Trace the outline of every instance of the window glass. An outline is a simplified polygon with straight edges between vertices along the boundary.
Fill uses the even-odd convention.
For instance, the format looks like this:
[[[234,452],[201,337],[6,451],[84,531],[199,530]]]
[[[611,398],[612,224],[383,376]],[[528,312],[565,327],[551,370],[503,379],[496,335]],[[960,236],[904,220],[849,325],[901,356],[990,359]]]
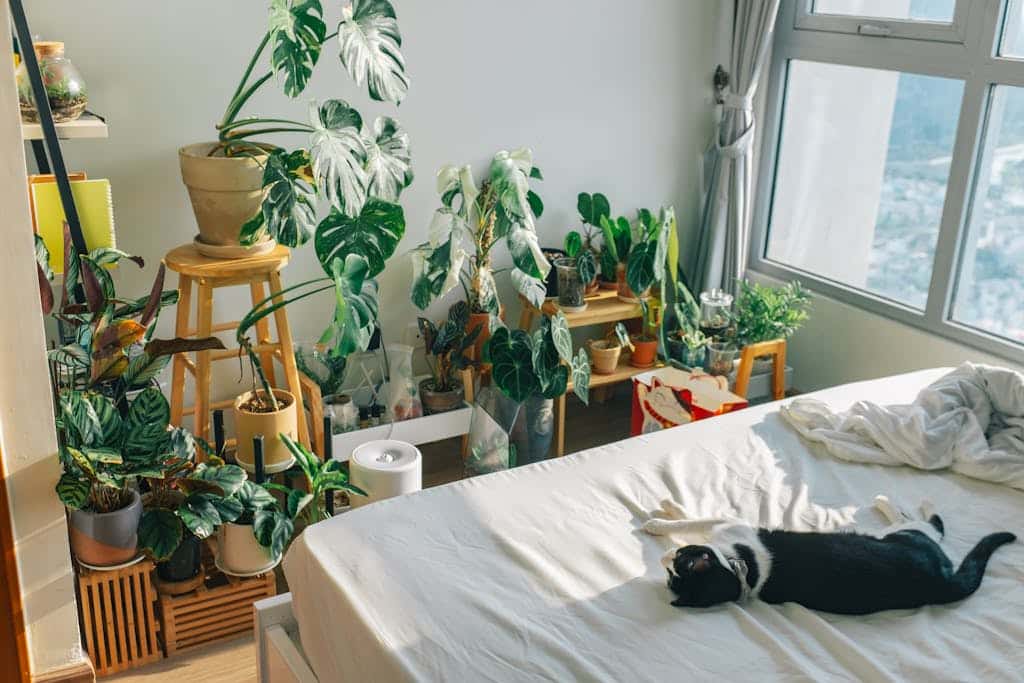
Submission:
[[[979,165],[967,236],[965,241],[954,312],[954,320],[1015,341],[1024,341],[1024,88],[997,85],[991,99],[986,136]]]
[[[926,304],[964,84],[959,80],[792,59],[789,66],[766,253],[768,259],[923,310]]]
[[[910,20],[949,23],[953,20],[956,0],[813,0],[813,12],[821,14],[830,14],[885,19]]]
[[[1002,56],[1015,57],[1019,58],[1024,57],[1024,3],[1020,0],[1009,0],[1006,5],[1006,10],[1000,42],[999,54]]]

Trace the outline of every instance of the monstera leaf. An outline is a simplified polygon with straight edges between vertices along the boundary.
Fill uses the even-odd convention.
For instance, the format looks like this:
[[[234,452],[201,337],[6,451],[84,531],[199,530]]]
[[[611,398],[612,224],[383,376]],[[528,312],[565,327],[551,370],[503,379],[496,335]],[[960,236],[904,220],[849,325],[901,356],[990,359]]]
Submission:
[[[366,277],[372,278],[383,271],[386,260],[392,256],[405,231],[405,219],[401,205],[371,198],[364,206],[358,217],[352,218],[334,209],[320,225],[315,236],[315,247],[318,258],[327,273],[331,274],[335,260],[345,261],[350,254],[363,257],[370,267]]]
[[[358,86],[367,81],[370,96],[376,100],[400,103],[407,92],[409,84],[405,71],[405,62],[400,50],[402,40],[393,6],[386,0],[352,0],[351,4],[343,8],[343,19],[338,28],[341,61]]]
[[[319,0],[306,0],[298,3],[293,0],[271,0],[270,12],[269,41],[272,48],[271,65],[274,72],[278,77],[284,76],[283,92],[290,97],[297,97],[304,89],[320,54],[322,44],[326,36],[326,26],[322,19],[322,8]]]
[[[594,226],[600,226],[602,217],[606,219],[610,216],[610,206],[608,200],[603,194],[597,193],[592,195],[588,193],[580,193],[578,196],[577,207],[582,222]]]
[[[521,330],[510,331],[506,328],[502,327],[495,330],[487,343],[489,360],[493,365],[492,376],[495,383],[503,393],[513,400],[520,403],[539,389],[538,379],[533,369],[531,340],[527,333]]]
[[[357,254],[349,254],[343,262],[339,257],[332,264],[332,274],[335,285],[336,297],[336,306],[335,315],[330,332],[334,336],[335,352],[339,355],[347,355],[352,352],[366,350],[376,324],[378,312],[377,284],[369,278],[369,263],[365,257]]]
[[[310,104],[310,121],[315,131],[311,134],[310,152],[313,175],[317,183],[333,206],[352,218],[358,216],[366,199],[366,148],[361,134],[362,120],[357,111],[341,100],[328,100],[318,107],[315,101]]]
[[[367,194],[389,202],[396,202],[403,190],[411,184],[413,177],[410,165],[411,157],[409,146],[409,136],[396,120],[389,117],[378,117],[374,122],[372,134],[364,137],[366,156]]]
[[[551,266],[541,250],[536,233],[532,230],[522,225],[514,225],[509,231],[506,239],[513,262],[516,267],[532,277],[544,279],[550,270]]]
[[[165,560],[171,556],[182,540],[183,534],[183,527],[180,518],[172,511],[161,507],[144,511],[138,525],[138,544],[141,549],[158,561]]]
[[[583,348],[580,348],[571,362],[571,373],[573,385],[573,391],[577,396],[585,405],[589,405],[589,387],[591,376],[591,368],[589,356]]]
[[[425,310],[433,300],[444,293],[445,284],[451,269],[451,255],[452,245],[450,240],[435,249],[430,249],[429,245],[423,245],[412,252],[411,257],[413,265],[413,272],[411,294],[412,302],[421,310]]]
[[[511,272],[511,277],[513,284],[518,292],[527,299],[530,304],[539,310],[542,306],[546,296],[546,285],[544,280],[530,275],[517,268],[513,268]]]
[[[289,153],[281,149],[274,149],[267,158],[263,176],[264,199],[260,211],[243,225],[240,234],[240,242],[244,245],[254,245],[268,231],[271,238],[288,247],[296,247],[306,242],[312,235],[315,228],[315,189],[311,184],[311,162],[308,151],[300,149]]]

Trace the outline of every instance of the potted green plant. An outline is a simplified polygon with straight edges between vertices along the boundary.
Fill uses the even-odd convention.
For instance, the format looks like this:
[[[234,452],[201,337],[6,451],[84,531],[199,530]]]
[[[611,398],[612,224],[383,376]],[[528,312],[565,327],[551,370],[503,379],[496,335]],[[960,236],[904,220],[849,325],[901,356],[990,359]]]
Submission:
[[[540,309],[546,295],[545,279],[551,267],[540,248],[534,222],[543,214],[543,200],[528,186],[531,179],[542,179],[542,174],[533,164],[533,152],[524,148],[510,152],[500,151],[492,158],[487,179],[478,187],[470,166],[442,168],[438,174],[438,188],[442,206],[436,211],[429,230],[429,241],[413,251],[412,302],[423,310],[435,299],[461,285],[470,308],[469,331],[480,328],[473,353],[479,358],[490,331],[491,319],[500,317],[502,307],[498,297],[492,262],[493,250],[502,240],[506,244],[513,262],[511,277],[514,287],[533,305]]]
[[[588,404],[591,369],[589,357],[582,347],[574,356],[568,322],[560,311],[553,316],[542,316],[540,328],[531,335],[523,330],[511,330],[501,325],[495,329],[484,350],[485,360],[493,364],[493,382],[505,396],[522,405],[520,427],[510,438],[516,445],[516,456],[518,464],[526,464],[542,460],[547,456],[553,433],[553,400],[565,394],[571,379],[574,392],[584,403]]]
[[[588,307],[585,298],[592,282],[596,290],[596,264],[593,252],[584,247],[582,238],[578,232],[572,230],[565,239],[565,249],[567,256],[556,260],[554,264],[558,275],[558,305],[563,311],[573,313],[583,312]]]
[[[140,477],[161,476],[170,452],[169,407],[165,396],[152,384],[175,352],[224,348],[217,338],[160,340],[153,338],[160,309],[177,301],[177,291],[163,291],[164,271],[162,264],[148,295],[135,300],[118,297],[108,267],[125,261],[144,266],[143,260],[116,249],[102,248],[81,256],[77,255],[65,224],[64,277],[60,306],[53,310],[54,297],[43,268],[39,282],[44,309],[50,311],[66,328],[71,341],[49,352],[57,395],[57,431],[63,472],[56,486],[57,494],[69,510],[71,546],[77,558],[92,566],[113,566],[137,556],[137,526],[142,513],[141,500],[135,486]],[[37,258],[40,263],[49,262],[45,247],[37,240]],[[75,301],[80,288],[85,302]]]
[[[196,448],[192,435],[178,427],[171,433],[170,444],[173,455],[165,460],[159,476],[144,476],[148,491],[143,497],[144,511],[139,523],[139,547],[157,562],[156,569],[159,579],[168,582],[181,582],[194,578],[200,571],[201,541],[210,537],[223,524],[234,521],[242,512],[241,506],[233,496],[247,479],[242,467],[225,463],[212,454],[206,463],[195,463]]]
[[[641,233],[640,225],[641,221],[640,217],[633,225],[626,218],[621,216],[613,220],[609,217],[602,217],[601,224],[604,241],[603,246],[606,253],[605,259],[609,262],[615,261],[615,271],[616,285],[619,300],[629,303],[636,303],[641,297],[630,289],[626,280],[626,273],[629,256]],[[649,211],[644,209],[639,212],[639,216],[650,215]],[[641,289],[641,294],[647,295]]]
[[[788,339],[808,319],[811,295],[797,280],[779,287],[771,287],[744,280],[740,282],[739,292],[729,315],[729,330],[726,338],[739,349],[752,344],[779,339]],[[762,360],[762,365],[755,364],[754,373],[768,371]]]
[[[296,524],[309,525],[329,518],[324,499],[328,492],[342,490],[352,495],[367,495],[364,491],[351,484],[341,462],[334,460],[322,461],[303,446],[284,434],[280,434],[279,438],[290,452],[303,475],[304,483],[302,488],[291,488],[269,482],[258,484],[247,480],[232,496],[241,508],[241,513],[234,521],[223,525],[219,531],[217,564],[226,573],[244,576],[262,573],[273,567],[280,559],[296,531]],[[271,493],[280,493],[281,502]]]
[[[580,249],[587,251],[592,255],[596,272],[604,247],[597,244],[597,239],[602,230],[601,221],[610,217],[610,207],[607,197],[600,193],[591,194],[584,192],[577,196],[577,208],[583,231],[580,242]],[[592,281],[587,282],[587,295],[599,288],[598,271]],[[611,281],[614,282],[614,264],[611,273]]]
[[[667,308],[672,311],[675,327],[672,331],[665,333],[665,346],[669,358],[680,363],[687,368],[699,368],[703,366],[707,346],[713,340],[700,329],[700,308],[686,284],[674,278],[663,278],[674,281],[671,289],[663,287],[663,295],[667,291],[673,295],[674,300]],[[667,320],[663,324],[663,331],[668,324]]]
[[[472,347],[480,331],[479,327],[466,332],[470,309],[466,302],[460,300],[450,308],[447,319],[439,326],[424,317],[418,318],[418,327],[423,338],[428,363],[432,376],[421,381],[419,386],[425,414],[437,414],[458,408],[463,404],[464,388],[455,373],[473,365],[475,361],[467,357],[467,350]]]
[[[179,152],[183,180],[189,191],[200,232],[197,246],[223,255],[216,247],[254,246],[272,238],[288,246],[297,246],[314,237],[319,260],[327,272],[340,252],[362,251],[373,260],[389,258],[404,230],[404,218],[397,197],[412,180],[408,135],[397,121],[384,115],[365,127],[359,112],[342,99],[310,103],[307,122],[282,116],[242,115],[242,111],[263,86],[274,79],[288,98],[301,96],[328,40],[337,39],[339,59],[358,87],[366,83],[371,99],[399,104],[407,92],[409,83],[401,50],[402,39],[393,5],[387,0],[353,0],[342,7],[343,16],[335,31],[328,34],[320,0],[271,0],[268,26],[217,126],[218,141],[185,146]],[[266,141],[266,136],[280,133],[309,135],[309,147],[287,150]],[[316,202],[321,194],[330,204],[329,214],[317,225]],[[265,54],[269,55],[269,69],[259,68]]]
[[[633,348],[626,327],[620,322],[612,329],[604,339],[590,341],[590,355],[593,361],[593,371],[597,374],[612,374],[617,369],[623,347]]]

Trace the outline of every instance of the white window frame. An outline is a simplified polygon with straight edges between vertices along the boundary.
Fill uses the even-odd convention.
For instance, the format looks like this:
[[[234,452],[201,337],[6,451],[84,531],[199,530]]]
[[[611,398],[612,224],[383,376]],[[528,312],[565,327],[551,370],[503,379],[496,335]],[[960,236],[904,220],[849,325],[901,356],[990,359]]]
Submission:
[[[965,40],[969,15],[969,3],[962,1],[956,2],[953,19],[950,23],[915,20],[905,20],[875,17],[861,17],[852,15],[819,13],[813,11],[814,0],[797,0],[796,16],[794,25],[796,29],[846,33],[869,36],[948,42],[962,44]]]
[[[1024,61],[996,56],[1005,3],[992,0],[957,0],[957,15],[964,13],[966,31],[962,43],[893,36],[877,36],[798,27],[798,20],[810,6],[810,0],[782,0],[765,85],[765,106],[748,264],[749,270],[782,280],[798,279],[809,288],[831,298],[910,325],[1017,363],[1024,363],[1024,345],[952,320],[952,311],[967,231],[991,96],[995,85],[1024,86]],[[768,258],[767,249],[789,60],[795,59],[922,74],[963,80],[964,89],[926,307],[923,312],[886,298]]]

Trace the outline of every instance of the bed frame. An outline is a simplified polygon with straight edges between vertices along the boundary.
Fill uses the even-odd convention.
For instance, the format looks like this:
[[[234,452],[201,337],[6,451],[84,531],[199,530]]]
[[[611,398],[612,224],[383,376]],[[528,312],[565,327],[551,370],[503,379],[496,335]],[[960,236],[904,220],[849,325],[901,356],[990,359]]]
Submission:
[[[318,679],[306,660],[299,639],[298,626],[292,610],[292,598],[290,592],[255,602],[253,606],[255,615],[255,636],[257,652],[257,679],[259,683],[318,683]]]

